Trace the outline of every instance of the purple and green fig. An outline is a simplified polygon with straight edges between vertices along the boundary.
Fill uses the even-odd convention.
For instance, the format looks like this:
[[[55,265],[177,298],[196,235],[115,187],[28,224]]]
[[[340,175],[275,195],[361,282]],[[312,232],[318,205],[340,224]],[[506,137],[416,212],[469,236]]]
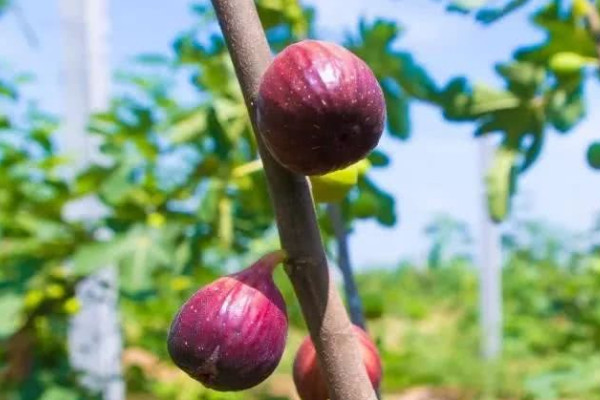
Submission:
[[[281,250],[266,255],[249,267],[237,273],[223,277],[197,291],[180,309],[172,323],[168,337],[168,351],[174,363],[191,377],[209,388],[220,391],[240,391],[256,386],[270,376],[280,362],[287,341],[288,321],[285,302],[273,279],[273,270],[285,257]]]

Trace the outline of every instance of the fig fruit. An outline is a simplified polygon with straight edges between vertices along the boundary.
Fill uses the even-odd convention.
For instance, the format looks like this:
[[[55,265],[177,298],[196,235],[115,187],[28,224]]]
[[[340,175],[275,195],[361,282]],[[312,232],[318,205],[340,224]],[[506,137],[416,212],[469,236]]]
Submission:
[[[329,397],[327,386],[319,365],[315,348],[310,336],[305,338],[298,350],[294,361],[293,370],[293,378],[295,386],[299,396],[303,400],[327,400]],[[382,376],[382,367],[380,357],[376,347],[366,332],[354,324],[353,327],[358,339],[366,370],[373,387],[377,390],[380,384]]]
[[[305,40],[289,46],[276,56],[262,77],[257,100],[257,124],[266,146],[277,161],[289,170],[306,175],[322,175],[346,167],[363,159],[378,143],[383,131],[385,119],[385,103],[382,90],[375,76],[367,64],[348,50],[336,44],[312,40]]]
[[[209,388],[221,391],[239,391],[255,386],[265,380],[274,370],[280,362],[287,341],[288,319],[284,299],[274,283],[272,276],[273,270],[283,260],[283,252],[277,251],[266,255],[249,267],[237,273],[223,277],[197,291],[179,310],[172,323],[168,337],[168,352],[175,364],[190,376]]]

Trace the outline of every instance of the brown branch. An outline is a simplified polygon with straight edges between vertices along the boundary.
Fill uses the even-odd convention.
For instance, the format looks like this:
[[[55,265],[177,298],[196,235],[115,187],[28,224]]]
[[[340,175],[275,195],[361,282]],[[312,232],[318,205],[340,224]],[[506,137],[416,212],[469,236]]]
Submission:
[[[376,396],[368,379],[356,339],[334,282],[329,277],[326,258],[306,177],[289,172],[278,164],[266,150],[256,127],[254,104],[261,77],[271,60],[271,54],[253,0],[211,0],[228,47],[253,125],[273,204],[281,243],[288,256],[286,271],[292,282],[329,385],[331,400],[375,400]]]

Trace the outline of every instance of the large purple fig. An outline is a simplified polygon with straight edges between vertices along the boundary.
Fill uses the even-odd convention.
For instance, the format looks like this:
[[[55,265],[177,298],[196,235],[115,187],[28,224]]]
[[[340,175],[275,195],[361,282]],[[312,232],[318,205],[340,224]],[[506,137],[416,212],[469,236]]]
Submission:
[[[168,351],[174,363],[189,375],[207,387],[221,391],[235,391],[247,389],[261,383],[272,373],[279,363],[285,348],[288,326],[287,314],[284,299],[274,283],[272,275],[274,268],[283,260],[283,252],[277,251],[266,255],[246,269],[234,274],[223,277],[197,291],[180,309],[171,326],[168,338]]]
[[[290,170],[306,175],[321,175],[344,168],[361,160],[377,145],[383,131],[385,118],[385,103],[382,90],[371,69],[360,59],[347,49],[333,43],[311,40],[305,40],[289,46],[276,56],[262,77],[257,100],[257,122],[259,130],[269,151],[278,162]]]

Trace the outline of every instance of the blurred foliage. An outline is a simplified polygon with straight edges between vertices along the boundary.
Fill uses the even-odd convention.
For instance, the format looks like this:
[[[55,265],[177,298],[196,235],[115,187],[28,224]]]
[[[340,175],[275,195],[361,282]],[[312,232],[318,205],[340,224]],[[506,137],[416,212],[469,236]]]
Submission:
[[[76,372],[70,369],[65,345],[69,316],[80,308],[73,291],[77,281],[107,265],[118,265],[126,343],[157,362],[166,360],[164,341],[169,322],[179,305],[200,285],[251,262],[260,253],[278,246],[268,194],[248,116],[226,47],[208,1],[191,6],[197,22],[174,39],[170,54],[141,54],[130,71],[117,73],[118,91],[107,109],[91,117],[88,129],[99,145],[99,152],[84,169],[73,173],[71,160],[59,155],[54,140],[60,121],[40,111],[35,104],[20,97],[23,78],[2,70],[0,85],[0,309],[5,317],[0,324],[0,340],[4,351],[0,355],[0,391],[8,399],[85,398],[92,396],[78,389]],[[390,52],[364,54],[368,62],[382,62],[378,77],[394,86],[385,96],[402,96],[389,110],[392,135],[402,138],[407,132],[406,109],[410,97],[424,96],[412,77],[422,76],[428,91],[436,88],[407,53],[398,54]],[[260,0],[256,5],[274,51],[300,39],[314,35],[313,11],[296,1]],[[387,227],[397,222],[393,197],[365,174],[343,204],[348,225],[357,219],[374,219]],[[379,22],[372,25],[362,24],[353,45],[356,52],[364,52],[371,46],[387,46],[397,33],[385,33],[396,25]],[[158,385],[143,382],[168,398],[207,397],[209,392],[196,386],[184,395],[168,380]],[[288,299],[291,324],[303,328],[303,321],[290,284],[281,275],[277,278]],[[375,169],[389,166],[389,156],[379,150],[370,157]],[[318,209],[328,243],[333,237],[323,209]],[[94,216],[80,211],[93,207]],[[399,65],[407,72],[391,73]]]
[[[54,142],[61,122],[21,96],[28,77],[15,75],[2,66],[0,75],[0,314],[0,400],[95,399],[95,395],[82,390],[67,360],[66,337],[69,317],[80,308],[73,291],[78,281],[106,264],[118,265],[126,350],[124,356],[128,389],[132,397],[173,400],[271,398],[274,391],[268,383],[247,394],[216,394],[191,381],[169,363],[163,340],[174,312],[199,286],[251,262],[259,254],[278,246],[272,212],[248,117],[226,48],[208,1],[191,6],[197,22],[174,39],[171,53],[141,55],[129,72],[118,73],[118,91],[108,109],[93,116],[88,127],[99,143],[99,156],[75,175],[70,160],[60,156]],[[496,67],[506,86],[498,89],[457,78],[440,87],[408,50],[398,50],[401,29],[395,20],[360,21],[356,32],[347,34],[344,44],[371,65],[383,88],[388,109],[387,132],[390,138],[404,140],[410,137],[410,108],[416,101],[441,106],[447,120],[476,123],[476,136],[499,132],[502,139],[487,180],[491,214],[499,221],[507,217],[518,176],[538,158],[548,127],[566,133],[586,114],[584,91],[596,55],[580,11],[566,10],[558,0],[536,12],[534,23],[549,33],[544,43],[516,50],[514,60]],[[509,396],[534,399],[581,396],[589,400],[598,383],[590,371],[600,362],[591,356],[598,345],[594,293],[598,269],[598,247],[566,251],[555,238],[543,236],[544,227],[519,227],[531,241],[524,245],[516,234],[504,239],[510,260],[506,269],[507,353],[500,386]],[[481,369],[476,352],[476,279],[468,252],[469,236],[462,224],[442,216],[427,227],[431,248],[426,266],[407,263],[395,271],[375,271],[361,277],[360,285],[368,318],[373,318],[373,331],[379,337],[386,370],[386,389],[395,390],[418,384],[461,386],[477,392]],[[389,166],[394,156],[381,147],[368,157],[373,169],[363,176],[341,204],[349,229],[359,220],[371,220],[390,227],[398,221],[395,199],[374,179],[378,170]],[[295,0],[258,0],[258,10],[274,52],[304,37],[315,37],[314,11]],[[291,285],[280,270],[275,277],[286,298],[292,327],[288,354],[280,369],[289,378],[291,355],[305,328]],[[454,2],[454,10],[496,10],[496,19],[525,2],[511,2],[501,8],[489,8],[481,2]],[[333,233],[323,208],[316,207],[326,243],[331,243]],[[90,207],[102,211],[87,219],[70,211]]]
[[[591,78],[596,78],[599,61],[594,42],[595,33],[589,30],[588,14],[600,6],[581,0],[570,2],[559,0],[551,0],[535,11],[532,17],[533,24],[545,32],[547,36],[542,43],[535,45],[525,45],[515,50],[513,60],[495,65],[496,71],[505,82],[504,88],[494,88],[485,84],[471,83],[465,77],[458,77],[450,81],[443,90],[440,103],[445,117],[450,121],[472,121],[476,124],[475,137],[500,134],[499,147],[487,177],[489,213],[494,221],[500,222],[508,218],[512,196],[516,191],[518,176],[527,170],[539,157],[549,128],[562,134],[570,131],[586,116],[585,85]],[[490,1],[452,1],[448,9],[469,14],[474,12],[477,20],[484,23],[492,23],[524,5],[527,1],[507,1],[501,6],[489,6]]]
[[[600,380],[597,374],[600,320],[598,309],[600,277],[600,224],[582,234],[572,234],[539,222],[527,220],[513,222],[503,239],[506,260],[503,272],[504,350],[500,364],[495,367],[495,393],[489,394],[485,375],[489,368],[479,359],[478,284],[477,268],[463,253],[460,239],[463,235],[461,224],[450,218],[441,216],[431,226],[449,233],[431,241],[430,253],[437,253],[440,246],[449,248],[453,254],[436,267],[405,262],[394,270],[374,270],[361,274],[357,280],[365,300],[367,316],[371,313],[370,304],[377,303],[377,316],[368,323],[378,341],[384,364],[384,392],[394,392],[417,386],[431,386],[459,391],[461,399],[497,398],[510,399],[599,399]]]

